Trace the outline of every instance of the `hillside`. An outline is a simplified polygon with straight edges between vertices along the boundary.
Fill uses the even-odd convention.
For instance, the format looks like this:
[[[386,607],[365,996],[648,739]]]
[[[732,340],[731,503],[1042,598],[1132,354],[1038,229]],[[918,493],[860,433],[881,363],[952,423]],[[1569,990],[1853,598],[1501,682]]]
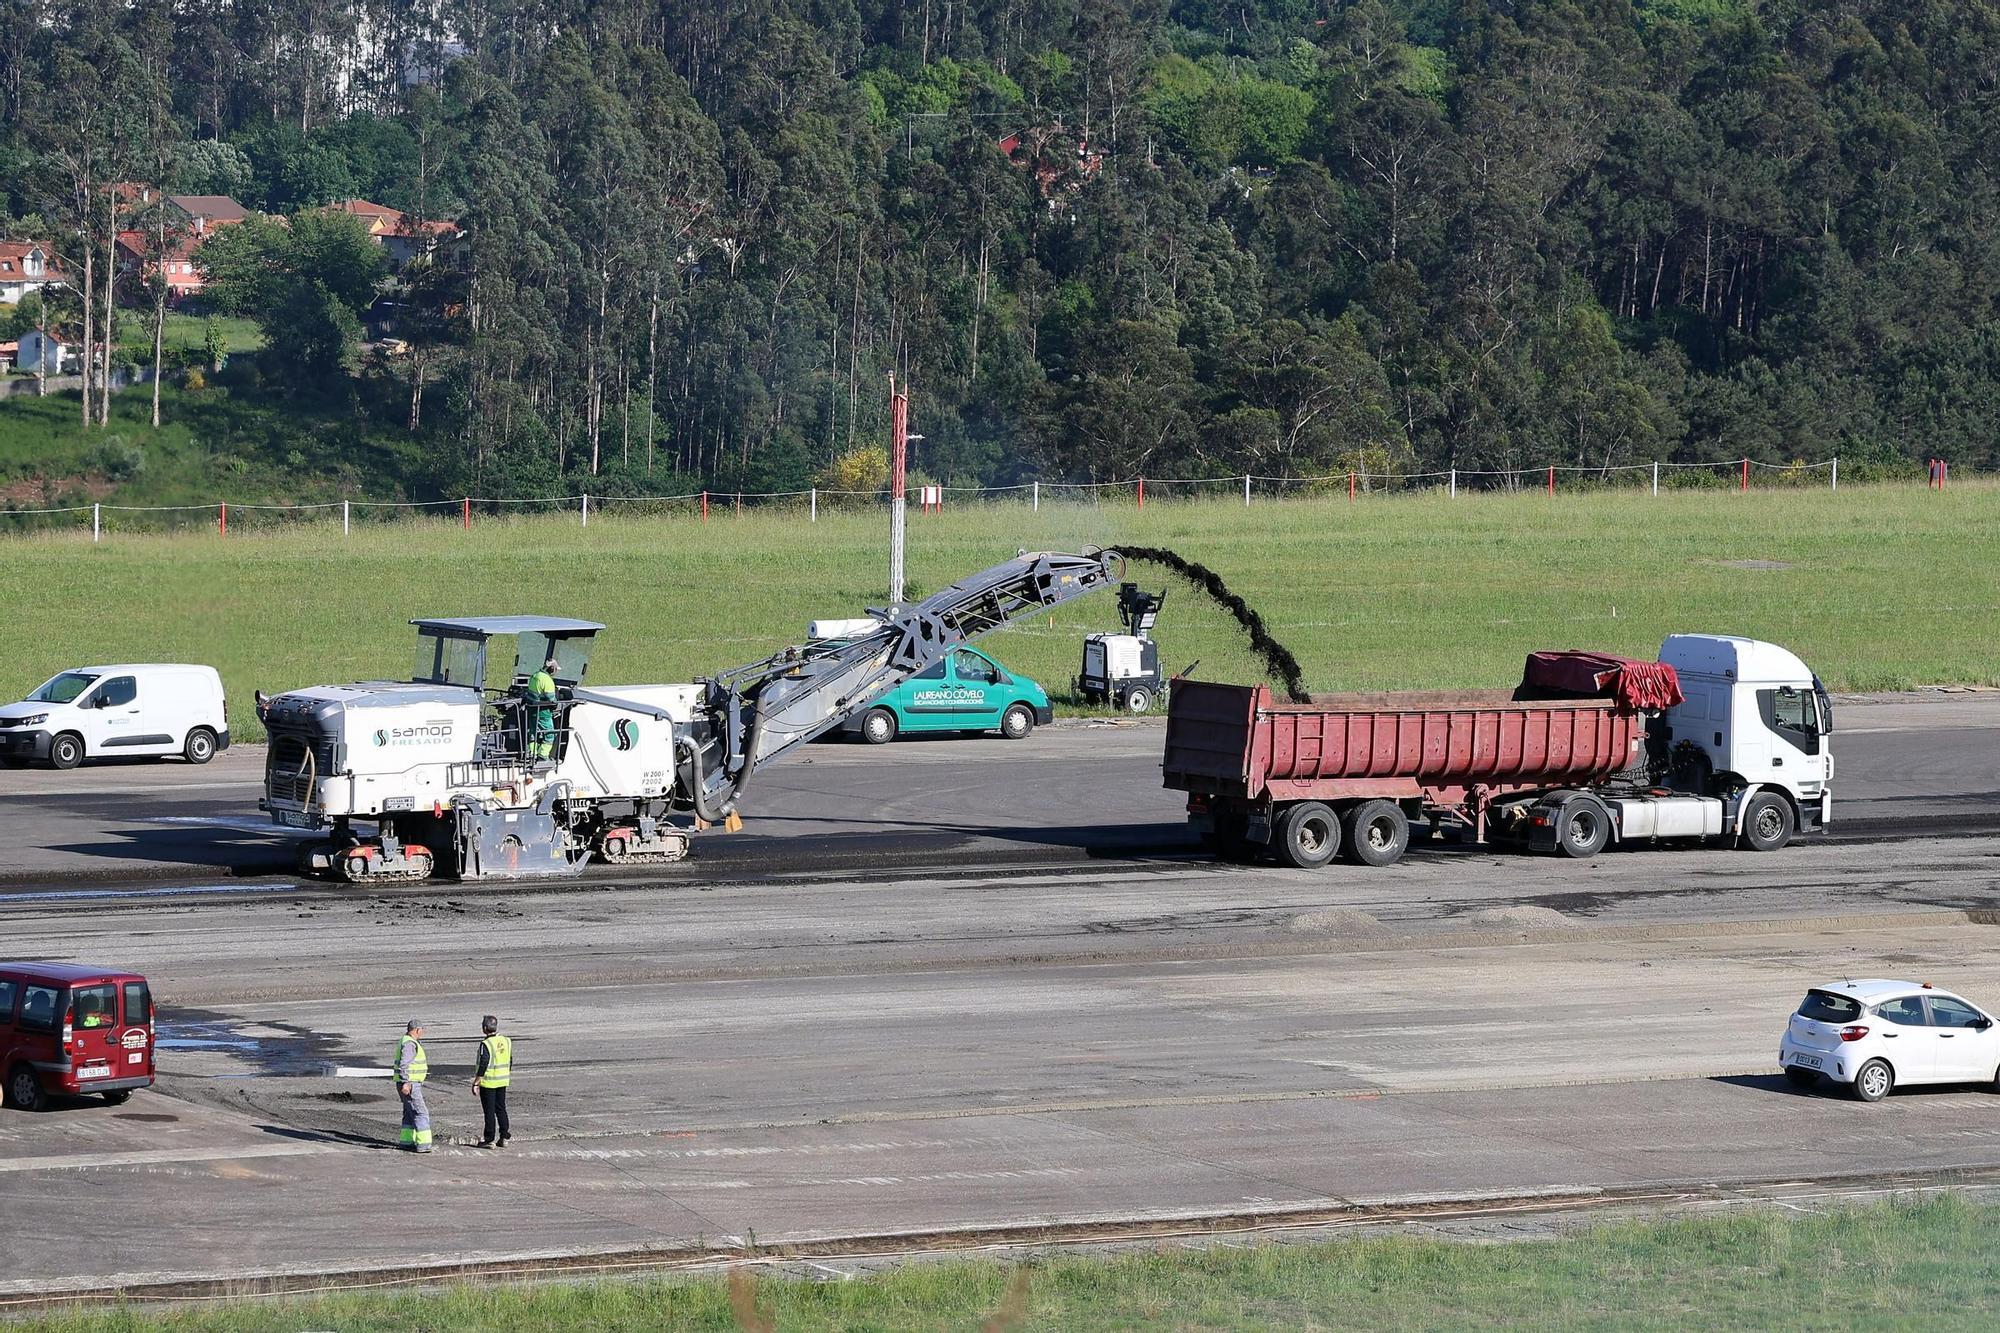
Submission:
[[[263,381],[302,424],[273,464],[317,478],[351,461],[330,414],[376,442],[382,490],[520,495],[654,490],[663,471],[750,490],[794,488],[882,433],[887,373],[913,384],[919,468],[959,484],[1054,478],[1610,465],[1636,458],[1929,458],[1990,466],[2000,442],[2000,241],[1991,9],[1858,0],[1813,6],[1718,0],[1101,2],[963,6],[610,0],[573,22],[557,3],[430,11],[363,0],[278,0],[173,11],[87,0],[0,43],[0,210],[7,233],[45,239],[72,275],[122,227],[138,259],[120,287],[141,324],[152,316],[143,255],[189,253],[208,279],[193,301],[257,323]],[[247,220],[196,238],[170,235],[152,186],[248,207]],[[359,350],[388,321],[409,354],[372,363]],[[83,336],[81,302],[53,291],[60,326]]]

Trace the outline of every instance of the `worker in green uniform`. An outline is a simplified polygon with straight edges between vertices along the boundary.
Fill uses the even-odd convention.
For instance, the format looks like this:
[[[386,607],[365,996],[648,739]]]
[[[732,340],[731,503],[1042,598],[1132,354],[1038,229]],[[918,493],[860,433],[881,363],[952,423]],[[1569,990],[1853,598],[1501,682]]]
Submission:
[[[532,711],[532,738],[529,749],[530,757],[539,761],[553,758],[556,736],[556,706],[558,699],[555,675],[559,664],[552,655],[545,662],[542,669],[532,676],[529,683],[528,696]]]
[[[504,1147],[511,1137],[506,1095],[511,1082],[511,1039],[499,1033],[498,1016],[486,1015],[482,1020],[483,1035],[478,1051],[474,1082],[479,1097],[484,1120],[483,1137],[479,1145],[482,1149]]]
[[[407,1023],[405,1035],[399,1040],[393,1067],[397,1089],[402,1106],[402,1121],[398,1146],[420,1153],[431,1153],[433,1137],[429,1114],[423,1093],[423,1085],[427,1078],[427,1058],[420,1040],[423,1030],[421,1022],[413,1018]]]

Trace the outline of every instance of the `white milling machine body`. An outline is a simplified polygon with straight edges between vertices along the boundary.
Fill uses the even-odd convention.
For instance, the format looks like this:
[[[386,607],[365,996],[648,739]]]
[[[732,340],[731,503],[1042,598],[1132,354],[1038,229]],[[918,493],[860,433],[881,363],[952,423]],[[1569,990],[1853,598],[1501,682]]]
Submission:
[[[605,626],[587,621],[528,616],[417,620],[420,661],[410,680],[308,688],[257,702],[270,738],[262,809],[280,826],[330,832],[329,841],[305,848],[302,867],[358,882],[417,881],[441,872],[462,878],[570,874],[594,856],[613,863],[674,861],[687,854],[691,832],[714,825],[739,828],[738,801],[751,775],[792,748],[824,734],[973,637],[1115,583],[1115,553],[1026,553],[945,589],[914,606],[872,610],[860,633],[806,643],[691,684],[590,688],[585,685],[591,641]],[[528,681],[551,655],[557,662],[556,730],[547,755],[538,752]],[[511,635],[517,642],[510,676],[489,688],[489,643]]]

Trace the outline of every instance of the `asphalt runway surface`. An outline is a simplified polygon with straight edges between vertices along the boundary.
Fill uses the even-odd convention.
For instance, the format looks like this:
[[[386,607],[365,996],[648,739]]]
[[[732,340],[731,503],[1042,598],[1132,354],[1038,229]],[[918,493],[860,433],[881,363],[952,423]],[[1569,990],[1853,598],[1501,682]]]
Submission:
[[[161,1002],[161,1086],[116,1110],[82,1100],[36,1116],[0,1111],[0,1204],[47,1220],[0,1237],[0,1295],[608,1254],[675,1255],[777,1244],[821,1249],[1188,1219],[1297,1217],[1442,1200],[1564,1198],[2000,1168],[2000,1095],[1976,1090],[1907,1091],[1876,1107],[1789,1090],[1771,1067],[1782,1020],[1805,986],[1839,975],[1918,975],[2000,1005],[2000,700],[1945,694],[1920,701],[1842,703],[1837,713],[1836,834],[1766,856],[1717,848],[1615,852],[1584,864],[1438,846],[1385,870],[1220,866],[1193,851],[1174,795],[1158,789],[1158,724],[1058,727],[1017,745],[993,739],[823,746],[759,779],[744,834],[703,836],[685,866],[524,884],[437,884],[366,892],[278,875],[290,845],[255,816],[259,752],[245,746],[204,769],[168,764],[0,773],[0,955],[100,960],[146,971]],[[410,1015],[426,1019],[440,1151],[421,1161],[392,1151],[397,1105],[381,1066]],[[517,1039],[516,1140],[505,1153],[482,1152],[469,1063],[481,1013],[498,1012]]]

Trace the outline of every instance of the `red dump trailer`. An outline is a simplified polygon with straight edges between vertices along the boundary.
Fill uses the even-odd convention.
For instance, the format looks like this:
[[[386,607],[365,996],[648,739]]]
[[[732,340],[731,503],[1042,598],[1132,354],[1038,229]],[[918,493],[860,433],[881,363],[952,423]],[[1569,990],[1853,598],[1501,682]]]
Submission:
[[[1735,835],[1752,847],[1782,846],[1794,832],[1825,823],[1823,783],[1800,784],[1798,776],[1822,750],[1817,732],[1794,764],[1744,778],[1736,754],[1772,754],[1749,740],[1799,741],[1761,727],[1755,685],[1734,671],[1697,674],[1701,712],[1683,708],[1678,676],[1671,666],[1567,653],[1534,655],[1519,690],[1320,695],[1305,704],[1280,701],[1269,688],[1184,680],[1171,687],[1163,772],[1166,787],[1187,792],[1190,821],[1225,857],[1271,852],[1295,867],[1321,866],[1341,852],[1361,864],[1386,865],[1404,854],[1414,820],[1480,843],[1491,839],[1579,857],[1591,856],[1612,842]],[[1689,737],[1678,752],[1671,748],[1677,724]],[[1668,755],[1682,766],[1669,775]]]

